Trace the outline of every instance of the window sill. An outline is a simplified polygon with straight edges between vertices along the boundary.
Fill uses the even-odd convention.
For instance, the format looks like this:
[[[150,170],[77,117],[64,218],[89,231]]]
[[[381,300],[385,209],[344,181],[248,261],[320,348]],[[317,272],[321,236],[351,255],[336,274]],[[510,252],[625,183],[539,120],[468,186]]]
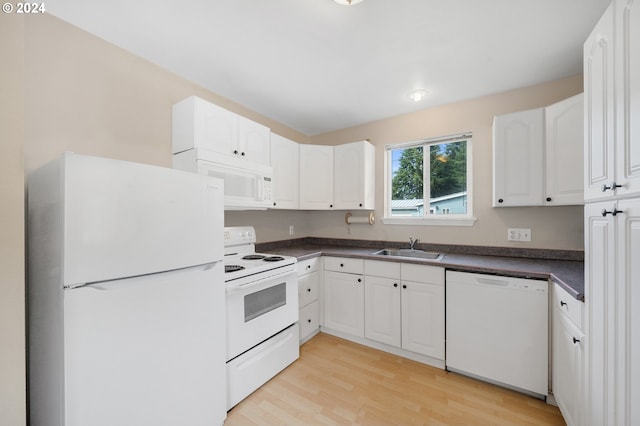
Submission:
[[[388,225],[408,225],[431,226],[473,226],[477,219],[478,218],[465,216],[457,218],[451,217],[431,217],[427,218],[415,217],[384,217],[381,222]]]

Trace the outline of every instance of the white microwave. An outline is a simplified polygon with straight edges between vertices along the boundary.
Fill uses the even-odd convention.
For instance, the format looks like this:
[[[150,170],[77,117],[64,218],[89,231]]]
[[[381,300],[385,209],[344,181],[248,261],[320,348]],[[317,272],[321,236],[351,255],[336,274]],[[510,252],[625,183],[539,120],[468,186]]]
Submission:
[[[210,176],[222,179],[224,183],[224,210],[263,210],[272,206],[272,181],[273,171],[272,167],[251,162],[244,159],[239,159],[222,156],[216,153],[202,149],[192,149],[173,155],[173,168]]]

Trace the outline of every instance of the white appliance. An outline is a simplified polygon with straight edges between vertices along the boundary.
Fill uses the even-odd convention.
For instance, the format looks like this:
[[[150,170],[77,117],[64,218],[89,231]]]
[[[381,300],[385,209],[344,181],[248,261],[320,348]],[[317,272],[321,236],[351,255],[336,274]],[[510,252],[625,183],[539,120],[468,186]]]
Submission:
[[[28,179],[28,220],[29,370],[30,422],[31,426],[202,425],[222,424],[226,418],[225,311],[224,295],[222,181],[165,168],[70,153],[64,153],[61,158],[31,173]]]
[[[548,392],[548,281],[524,279],[451,271],[446,272],[446,366],[448,370],[458,372],[518,390],[544,400]]]
[[[173,168],[218,178],[224,181],[225,189],[224,204],[225,210],[263,210],[272,206],[272,185],[273,169],[269,166],[253,163],[243,159],[224,157],[213,151],[198,148],[181,152],[173,155]]]
[[[227,314],[227,346],[228,410],[258,388],[299,357],[298,302],[298,287],[295,257],[255,253],[255,231],[253,227],[228,227],[224,229],[225,253],[225,271]]]

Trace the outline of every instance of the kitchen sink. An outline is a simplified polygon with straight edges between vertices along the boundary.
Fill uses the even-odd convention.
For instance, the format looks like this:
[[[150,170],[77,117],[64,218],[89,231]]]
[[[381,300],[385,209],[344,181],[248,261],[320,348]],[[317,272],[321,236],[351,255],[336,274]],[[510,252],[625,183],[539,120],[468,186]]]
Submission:
[[[410,249],[396,249],[386,248],[373,253],[373,255],[377,255],[393,257],[415,258],[431,260],[441,260],[443,256],[443,253],[433,252],[420,250]]]

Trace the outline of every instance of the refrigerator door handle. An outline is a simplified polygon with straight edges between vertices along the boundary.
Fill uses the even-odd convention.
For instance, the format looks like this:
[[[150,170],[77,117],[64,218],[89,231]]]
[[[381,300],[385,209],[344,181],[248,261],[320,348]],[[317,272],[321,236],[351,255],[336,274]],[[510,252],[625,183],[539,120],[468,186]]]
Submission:
[[[69,285],[63,288],[67,289],[86,288],[101,291],[116,290],[127,287],[138,284],[143,282],[138,278],[151,277],[155,275],[179,273],[183,271],[192,269],[205,271],[213,268],[216,264],[220,264],[222,260],[216,261],[201,265],[185,268],[137,276],[90,283],[81,283]]]

